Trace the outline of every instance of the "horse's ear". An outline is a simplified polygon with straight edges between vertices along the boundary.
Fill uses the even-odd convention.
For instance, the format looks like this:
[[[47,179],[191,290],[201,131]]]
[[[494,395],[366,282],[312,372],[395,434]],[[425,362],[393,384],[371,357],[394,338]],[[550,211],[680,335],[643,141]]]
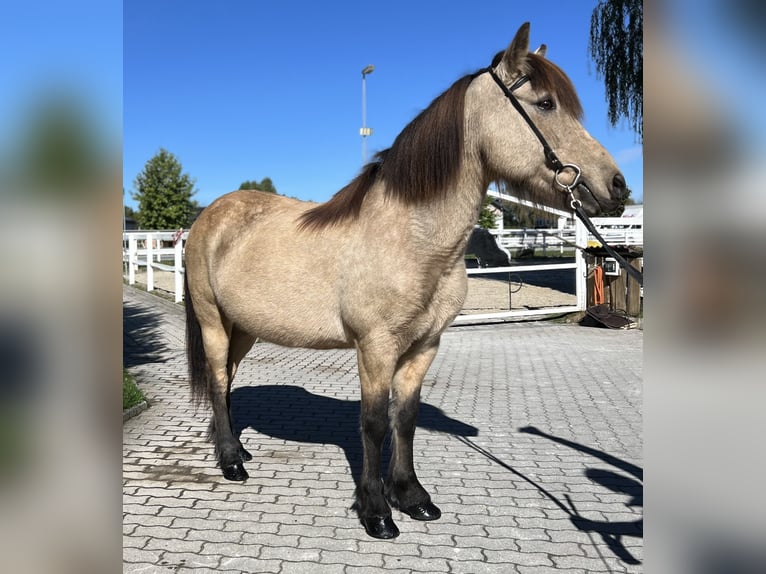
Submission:
[[[534,53],[544,58],[546,54],[547,50],[547,48],[546,44],[541,44],[535,51]]]
[[[506,76],[504,80],[510,81],[522,71],[524,63],[529,52],[529,42],[530,26],[529,22],[525,22],[517,31],[516,35],[503,55],[501,63],[498,72],[504,73]]]

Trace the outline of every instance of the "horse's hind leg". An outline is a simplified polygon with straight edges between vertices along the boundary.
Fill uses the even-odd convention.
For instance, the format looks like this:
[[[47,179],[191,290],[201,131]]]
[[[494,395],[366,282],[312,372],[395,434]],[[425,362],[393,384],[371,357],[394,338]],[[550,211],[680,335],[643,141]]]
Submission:
[[[211,306],[204,315],[198,311],[202,328],[203,341],[209,372],[208,394],[212,409],[211,434],[214,441],[216,454],[224,477],[229,480],[242,481],[247,479],[248,475],[244,468],[240,442],[233,434],[230,415],[230,381],[228,361],[232,329],[231,325],[225,325],[218,309]]]
[[[230,389],[240,363],[257,339],[238,329],[234,326],[230,338],[227,366],[227,369]],[[227,403],[232,432],[239,443],[239,449],[241,457],[245,461],[250,461],[253,457],[243,446],[240,439],[234,431],[234,424],[230,402],[231,398],[230,391],[227,395]]]
[[[392,434],[392,454],[386,486],[386,493],[392,504],[413,518],[419,520],[437,520],[441,515],[440,510],[432,503],[429,495],[417,479],[413,459],[413,444],[419,406],[422,381],[438,350],[438,340],[428,345],[409,352],[400,360],[393,378],[391,412]]]

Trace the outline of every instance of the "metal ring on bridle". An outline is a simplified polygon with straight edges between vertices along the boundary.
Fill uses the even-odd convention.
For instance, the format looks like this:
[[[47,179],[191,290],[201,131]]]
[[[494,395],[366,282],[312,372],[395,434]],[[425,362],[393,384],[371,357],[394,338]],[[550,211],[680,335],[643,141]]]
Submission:
[[[574,210],[582,206],[582,202],[574,196],[574,188],[580,184],[581,170],[576,164],[564,164],[556,170],[554,178],[555,178],[555,183],[565,191],[568,192],[571,199],[570,204],[571,208]],[[571,183],[567,184],[563,183],[559,178],[560,174],[570,168],[574,171],[574,177]]]
[[[571,192],[573,188],[579,184],[581,175],[581,170],[578,165],[567,163],[558,168],[555,173],[555,183],[563,189]],[[568,169],[572,169],[575,173],[574,178],[571,183],[567,184],[563,183],[559,178],[562,172]]]

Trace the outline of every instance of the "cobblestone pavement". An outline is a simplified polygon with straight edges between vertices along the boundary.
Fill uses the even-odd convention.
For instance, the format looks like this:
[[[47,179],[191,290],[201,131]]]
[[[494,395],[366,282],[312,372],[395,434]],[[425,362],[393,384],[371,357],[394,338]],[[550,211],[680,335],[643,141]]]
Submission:
[[[205,439],[209,412],[190,406],[184,352],[183,307],[124,285],[124,359],[152,406],[123,425],[123,572],[171,573],[212,572],[239,573],[449,573],[642,572],[642,330],[618,331],[544,322],[452,327],[444,334],[441,349],[425,380],[415,448],[417,473],[444,515],[437,522],[415,522],[395,509],[394,518],[402,534],[390,542],[367,537],[351,507],[360,461],[358,430],[359,391],[353,350],[313,351],[257,343],[241,366],[231,394],[235,420],[244,445],[255,457],[246,467],[251,477],[244,484],[225,481],[216,468],[211,445]]]

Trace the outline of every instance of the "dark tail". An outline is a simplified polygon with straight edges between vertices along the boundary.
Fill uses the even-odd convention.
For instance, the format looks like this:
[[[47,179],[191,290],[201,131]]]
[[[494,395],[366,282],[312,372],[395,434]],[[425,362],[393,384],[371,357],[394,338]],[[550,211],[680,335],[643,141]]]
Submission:
[[[188,286],[188,280],[185,274],[184,279],[184,299],[186,315],[186,341],[187,357],[192,400],[197,407],[208,399],[208,375],[207,362],[203,344],[201,328],[193,307]]]

